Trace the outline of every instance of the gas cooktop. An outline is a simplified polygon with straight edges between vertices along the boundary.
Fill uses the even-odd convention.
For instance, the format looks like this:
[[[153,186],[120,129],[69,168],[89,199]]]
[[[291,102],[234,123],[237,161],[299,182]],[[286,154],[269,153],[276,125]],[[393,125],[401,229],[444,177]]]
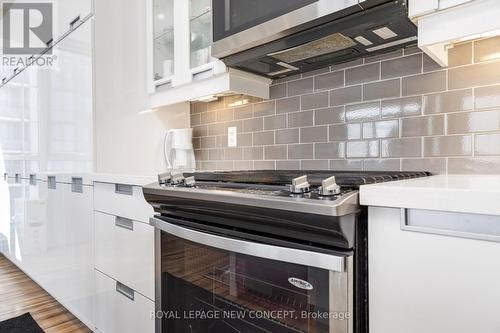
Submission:
[[[358,210],[358,189],[360,185],[429,176],[427,172],[353,172],[264,170],[262,171],[206,172],[185,173],[179,172],[170,172],[158,175],[158,182],[144,187],[144,193],[151,201],[162,202],[161,197],[174,197],[251,206],[266,208],[336,216],[351,213]],[[157,210],[161,211],[158,205]]]

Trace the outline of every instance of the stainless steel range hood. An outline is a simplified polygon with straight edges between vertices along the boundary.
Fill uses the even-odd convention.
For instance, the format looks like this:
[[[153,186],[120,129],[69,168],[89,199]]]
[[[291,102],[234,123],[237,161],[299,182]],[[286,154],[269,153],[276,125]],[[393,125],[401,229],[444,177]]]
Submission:
[[[363,1],[351,0],[340,1],[328,0],[317,0],[307,5],[273,19],[225,37],[214,34],[214,39],[221,38],[214,42],[214,55],[219,57],[229,66],[274,79],[301,73],[366,56],[390,51],[417,42],[417,28],[407,17],[407,1],[367,0]],[[299,22],[304,22],[304,16],[299,20],[297,15],[302,12],[316,18],[295,26],[290,19],[295,17]],[[285,29],[276,31],[262,29],[273,22],[283,22]],[[251,31],[262,31],[262,38],[252,37]],[[214,10],[214,20],[218,18]],[[335,7],[339,10],[331,12]],[[241,39],[245,35],[248,39]]]

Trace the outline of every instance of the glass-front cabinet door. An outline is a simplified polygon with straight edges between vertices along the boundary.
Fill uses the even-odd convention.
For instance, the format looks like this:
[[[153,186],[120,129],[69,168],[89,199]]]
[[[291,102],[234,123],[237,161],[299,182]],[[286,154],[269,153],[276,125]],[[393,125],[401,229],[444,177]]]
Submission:
[[[162,81],[171,77],[174,75],[174,8],[173,4],[174,0],[153,0],[153,58],[154,63],[153,70],[153,81]]]
[[[190,20],[190,65],[191,69],[204,65],[212,61],[211,55],[212,35],[212,21],[211,0],[190,0],[189,16]]]

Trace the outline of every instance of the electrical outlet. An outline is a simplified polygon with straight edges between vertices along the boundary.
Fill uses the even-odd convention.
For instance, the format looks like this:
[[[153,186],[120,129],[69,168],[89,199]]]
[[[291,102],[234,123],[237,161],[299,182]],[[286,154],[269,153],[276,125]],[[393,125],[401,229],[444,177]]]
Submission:
[[[228,143],[227,141],[228,147],[236,147],[237,145],[237,127],[229,127],[228,130]]]

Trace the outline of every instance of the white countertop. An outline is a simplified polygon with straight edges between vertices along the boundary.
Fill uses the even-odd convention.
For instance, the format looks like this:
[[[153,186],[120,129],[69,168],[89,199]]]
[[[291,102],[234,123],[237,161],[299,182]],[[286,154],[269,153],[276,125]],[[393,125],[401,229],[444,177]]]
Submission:
[[[429,177],[360,186],[360,204],[369,206],[397,207],[470,213],[500,215],[500,175],[438,175]]]
[[[148,176],[132,175],[113,174],[94,173],[92,176],[94,182],[114,183],[130,185],[143,186],[158,181],[157,175]]]
[[[66,183],[71,183],[73,177],[79,177],[83,179],[83,183],[87,185],[92,185],[93,182],[111,183],[128,185],[143,186],[152,183],[157,182],[157,175],[146,176],[136,175],[115,174],[99,173],[75,173],[53,172],[40,172],[35,175],[37,175],[37,179],[47,181],[48,176],[56,176],[56,181]]]

